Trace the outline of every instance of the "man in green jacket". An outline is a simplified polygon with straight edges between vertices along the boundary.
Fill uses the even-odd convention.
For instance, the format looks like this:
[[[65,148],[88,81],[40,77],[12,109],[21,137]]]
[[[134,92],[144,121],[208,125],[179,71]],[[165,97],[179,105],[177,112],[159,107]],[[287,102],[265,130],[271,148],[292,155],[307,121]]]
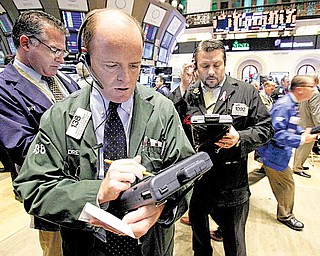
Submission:
[[[194,152],[182,128],[179,117],[172,102],[152,90],[136,84],[139,72],[143,47],[143,35],[139,24],[130,16],[118,11],[100,9],[88,14],[83,31],[83,44],[87,52],[84,57],[94,77],[94,85],[85,87],[59,103],[46,112],[41,120],[39,132],[32,144],[20,173],[14,184],[24,200],[24,205],[27,212],[61,225],[64,255],[172,255],[173,249],[174,221],[181,217],[186,210],[186,199],[181,200],[172,210],[168,208],[170,201],[176,199],[174,195],[165,205],[159,206],[151,204],[130,212],[121,219],[129,224],[135,236],[135,249],[125,254],[120,250],[108,252],[114,242],[107,238],[116,231],[96,219],[91,219],[89,224],[78,219],[87,201],[109,212],[109,207],[122,191],[128,189],[137,178],[141,178],[144,170],[155,173],[168,166],[193,154]],[[105,175],[104,158],[104,149],[106,151],[104,126],[108,121],[109,105],[120,103],[116,110],[121,120],[126,139],[126,159],[113,159]],[[119,240],[127,238],[122,233]]]

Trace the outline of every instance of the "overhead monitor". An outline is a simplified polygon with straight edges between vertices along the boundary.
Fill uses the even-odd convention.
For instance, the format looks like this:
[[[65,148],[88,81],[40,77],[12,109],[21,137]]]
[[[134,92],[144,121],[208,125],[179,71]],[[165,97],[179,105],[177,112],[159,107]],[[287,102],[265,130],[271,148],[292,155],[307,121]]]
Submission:
[[[158,27],[160,27],[166,13],[166,10],[159,7],[155,5],[150,3],[147,10],[145,17],[143,21],[146,23],[154,25]]]
[[[182,21],[178,18],[175,16],[174,16],[169,25],[167,29],[167,31],[171,33],[173,35],[175,35],[178,31],[182,23]]]
[[[154,46],[154,44],[146,42],[145,41],[144,46],[142,58],[144,59],[153,60]]]
[[[131,15],[132,13],[134,2],[134,0],[108,0],[106,4],[106,6],[108,9],[119,10],[128,14]]]
[[[6,13],[2,13],[1,15],[0,13],[0,27],[2,31],[5,35],[10,35],[12,31],[12,24],[10,20],[9,19],[8,15]]]
[[[167,58],[168,50],[164,48],[160,47],[158,57],[158,61],[165,63],[167,63]]]
[[[14,3],[18,10],[22,10],[35,9],[41,9],[43,8],[39,0],[13,0]]]
[[[10,50],[12,54],[16,54],[16,50],[12,37],[11,36],[6,38],[7,40],[8,45]]]
[[[78,31],[82,23],[85,18],[85,14],[84,12],[72,11],[66,11],[62,10],[62,14],[64,23],[66,27],[69,31]]]
[[[0,50],[0,65],[4,65],[5,55],[3,51],[4,50]]]
[[[68,35],[66,39],[67,46],[67,50],[71,53],[78,53],[78,49],[77,40],[78,33],[70,33],[69,37]]]
[[[163,47],[167,49],[168,49],[171,43],[173,36],[173,35],[166,31],[161,42],[161,47]]]
[[[88,11],[88,7],[87,0],[57,0],[59,8],[59,9],[64,10],[71,10],[75,11],[86,12]]]
[[[154,43],[155,41],[156,36],[158,31],[158,27],[145,23],[143,23],[143,29],[145,37],[145,41]]]

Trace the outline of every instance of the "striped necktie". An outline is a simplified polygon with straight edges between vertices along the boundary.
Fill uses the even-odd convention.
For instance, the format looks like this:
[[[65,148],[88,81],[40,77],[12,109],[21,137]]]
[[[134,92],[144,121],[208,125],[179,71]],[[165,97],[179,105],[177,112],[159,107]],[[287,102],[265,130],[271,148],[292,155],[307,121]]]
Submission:
[[[61,91],[57,83],[53,77],[42,76],[42,80],[43,80],[48,83],[49,88],[51,91],[53,95],[55,100],[58,101],[59,101],[65,98],[65,97]]]

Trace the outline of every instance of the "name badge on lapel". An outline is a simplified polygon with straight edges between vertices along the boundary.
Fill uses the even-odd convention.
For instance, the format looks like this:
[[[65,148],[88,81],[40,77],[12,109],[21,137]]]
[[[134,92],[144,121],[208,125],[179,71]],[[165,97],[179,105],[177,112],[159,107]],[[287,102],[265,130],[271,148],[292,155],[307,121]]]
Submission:
[[[249,109],[247,105],[243,103],[234,103],[232,107],[232,115],[244,116],[248,116],[248,111]]]
[[[67,135],[76,139],[80,139],[82,136],[87,125],[89,121],[91,116],[91,112],[81,108],[78,108],[73,118],[72,119],[70,124],[66,132]]]

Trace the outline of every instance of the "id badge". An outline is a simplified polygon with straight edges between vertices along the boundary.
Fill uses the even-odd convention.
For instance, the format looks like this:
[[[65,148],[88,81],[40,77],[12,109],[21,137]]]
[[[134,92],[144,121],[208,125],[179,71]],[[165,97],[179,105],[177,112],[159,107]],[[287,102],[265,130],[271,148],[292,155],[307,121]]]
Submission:
[[[248,111],[249,109],[247,105],[243,103],[234,103],[232,109],[232,115],[239,116],[248,116]]]
[[[80,139],[81,138],[88,123],[92,113],[82,108],[78,108],[73,118],[72,119],[70,124],[66,132],[67,135],[76,139]]]

